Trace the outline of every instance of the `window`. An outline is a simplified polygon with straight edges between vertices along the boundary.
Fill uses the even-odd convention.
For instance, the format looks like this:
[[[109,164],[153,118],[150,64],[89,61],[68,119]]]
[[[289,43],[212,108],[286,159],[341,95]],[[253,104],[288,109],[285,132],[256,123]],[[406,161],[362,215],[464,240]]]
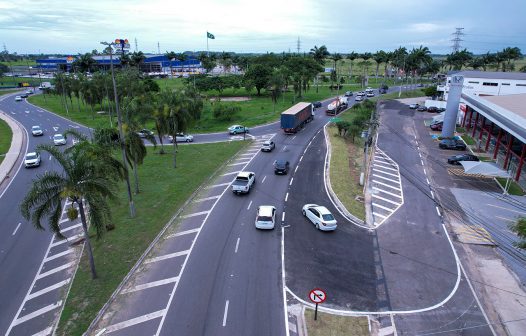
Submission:
[[[516,84],[516,86],[526,86],[526,84]]]
[[[483,82],[483,86],[498,86],[498,83],[490,82]]]
[[[468,83],[475,84],[479,84],[479,82],[477,81],[468,81]]]
[[[510,86],[510,83],[503,83],[500,85],[506,86]]]

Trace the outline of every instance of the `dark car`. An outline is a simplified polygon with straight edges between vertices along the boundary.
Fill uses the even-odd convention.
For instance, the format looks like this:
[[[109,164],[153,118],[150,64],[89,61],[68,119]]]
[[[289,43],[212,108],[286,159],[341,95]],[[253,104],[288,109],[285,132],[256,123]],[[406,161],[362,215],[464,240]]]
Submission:
[[[29,95],[27,93],[23,93],[19,96],[22,98],[28,98]]]
[[[140,136],[138,137],[145,138],[151,136],[155,135],[154,134],[153,132],[147,129],[143,129],[139,131],[136,133]]]
[[[438,108],[435,106],[431,106],[427,108],[427,111],[433,113],[438,113]]]
[[[444,122],[438,122],[430,125],[431,130],[436,131],[442,131],[443,123]]]
[[[281,174],[285,175],[288,173],[289,169],[289,161],[281,159],[277,159],[279,160],[274,161],[274,172],[276,175]]]
[[[345,96],[348,97],[353,96],[353,92],[351,91],[347,91],[346,93],[345,91]]]
[[[312,103],[314,108],[317,108],[322,107],[322,103],[318,101],[316,102],[314,102]]]
[[[443,112],[447,109],[443,108],[438,108],[438,112],[441,113],[439,112]]]
[[[460,155],[456,155],[449,157],[447,161],[449,164],[458,165],[460,164],[460,161],[479,161],[479,159],[477,156],[470,154],[458,154]]]
[[[439,144],[439,148],[444,149],[466,150],[466,145],[463,141],[454,139],[442,139]]]
[[[424,111],[427,111],[427,107],[425,106],[419,106],[417,109],[417,111],[422,111],[420,112]]]

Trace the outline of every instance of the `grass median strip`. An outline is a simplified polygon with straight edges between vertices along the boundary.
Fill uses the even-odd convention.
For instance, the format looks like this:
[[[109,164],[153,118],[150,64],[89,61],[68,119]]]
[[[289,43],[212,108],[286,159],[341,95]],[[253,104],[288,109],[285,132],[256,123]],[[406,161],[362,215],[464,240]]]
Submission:
[[[8,124],[4,121],[0,119],[0,163],[4,160],[5,156],[9,150],[11,144],[12,136],[12,132]]]
[[[134,195],[137,217],[129,218],[127,197],[124,184],[120,196],[120,202],[113,204],[113,217],[116,229],[108,232],[99,240],[93,240],[94,256],[99,278],[92,281],[86,255],[83,256],[62,314],[58,329],[57,335],[82,335],[88,326],[122,280],[160,230],[198,187],[224,162],[248,143],[240,141],[209,144],[179,146],[178,157],[178,168],[172,168],[173,157],[169,154],[163,155],[155,153],[153,148],[148,148],[148,155],[139,170],[139,178],[141,193]]]
[[[351,335],[356,336],[370,336],[368,318],[364,316],[341,316],[318,312],[317,320],[314,320],[314,311],[311,309],[306,309],[304,315],[308,336],[347,336]]]

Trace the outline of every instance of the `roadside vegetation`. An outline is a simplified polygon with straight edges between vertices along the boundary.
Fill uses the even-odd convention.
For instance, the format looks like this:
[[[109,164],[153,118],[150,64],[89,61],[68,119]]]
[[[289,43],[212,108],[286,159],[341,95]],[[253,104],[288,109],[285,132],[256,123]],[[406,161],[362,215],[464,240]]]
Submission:
[[[304,317],[308,336],[347,336],[351,335],[356,336],[370,336],[368,318],[365,316],[343,316],[328,314],[329,313],[318,312],[317,320],[314,320],[314,311],[309,308],[305,310]]]
[[[11,144],[12,136],[12,132],[10,128],[7,123],[3,120],[0,119],[0,163],[4,160],[5,156],[9,150]]]

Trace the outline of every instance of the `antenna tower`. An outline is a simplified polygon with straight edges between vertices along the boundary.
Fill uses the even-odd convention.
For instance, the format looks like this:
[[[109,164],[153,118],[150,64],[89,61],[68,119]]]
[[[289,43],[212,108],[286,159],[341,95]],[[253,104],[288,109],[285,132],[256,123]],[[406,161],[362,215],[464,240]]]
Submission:
[[[461,47],[460,42],[464,41],[463,40],[461,37],[464,35],[463,30],[465,28],[456,28],[456,31],[452,34],[454,37],[451,41],[453,42],[452,49],[453,53],[456,52],[460,51]]]

